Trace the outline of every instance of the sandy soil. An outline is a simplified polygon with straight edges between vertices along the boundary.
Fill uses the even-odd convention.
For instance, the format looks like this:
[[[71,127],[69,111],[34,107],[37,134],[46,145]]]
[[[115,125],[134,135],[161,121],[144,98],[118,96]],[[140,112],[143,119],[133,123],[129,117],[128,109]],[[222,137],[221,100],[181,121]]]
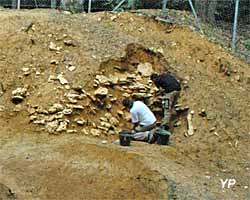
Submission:
[[[165,25],[158,22],[153,19],[129,13],[114,14],[102,13],[71,15],[51,11],[39,10],[17,12],[7,11],[0,11],[0,79],[4,93],[0,98],[1,111],[0,116],[0,136],[1,140],[0,157],[0,183],[4,185],[1,189],[0,198],[35,199],[188,199],[232,199],[247,200],[250,195],[250,156],[249,152],[250,130],[249,124],[250,72],[249,65],[231,55],[227,51],[195,32],[185,27]],[[48,134],[44,128],[30,123],[28,109],[32,105],[38,105],[47,108],[54,103],[63,102],[67,90],[57,82],[48,82],[49,76],[62,72],[71,85],[80,85],[86,90],[93,94],[92,81],[101,70],[105,74],[113,74],[114,63],[123,65],[133,71],[133,62],[150,62],[156,71],[170,70],[186,81],[188,86],[182,91],[179,103],[188,106],[195,111],[194,118],[195,134],[191,137],[184,137],[187,127],[185,116],[179,117],[182,126],[174,128],[170,146],[161,146],[135,142],[128,149],[111,143],[117,136],[103,135],[99,138],[82,135],[80,127],[73,127],[79,133],[54,135]],[[29,96],[17,107],[11,101],[11,92],[18,87],[28,86]],[[98,110],[94,114],[86,110],[70,118],[79,117],[94,121],[107,112],[107,110]],[[115,115],[122,99],[121,93],[111,90],[118,100],[113,106],[110,112]],[[236,179],[235,187],[222,189],[221,180]],[[63,48],[59,54],[48,49],[50,41]],[[65,67],[65,61],[70,60],[76,67],[75,71],[69,72]],[[67,46],[62,43],[65,38],[74,41],[75,46]],[[227,76],[219,70],[224,67],[230,68],[231,75]],[[32,73],[27,76],[23,75],[22,67],[29,67]],[[206,109],[207,117],[197,115],[202,109]],[[24,31],[32,21],[33,25],[29,31]],[[149,53],[148,48],[162,53]],[[59,61],[57,65],[51,64],[52,59]],[[108,144],[100,144],[103,139],[107,140]],[[10,188],[11,193],[5,188]],[[123,122],[123,126],[129,125]]]

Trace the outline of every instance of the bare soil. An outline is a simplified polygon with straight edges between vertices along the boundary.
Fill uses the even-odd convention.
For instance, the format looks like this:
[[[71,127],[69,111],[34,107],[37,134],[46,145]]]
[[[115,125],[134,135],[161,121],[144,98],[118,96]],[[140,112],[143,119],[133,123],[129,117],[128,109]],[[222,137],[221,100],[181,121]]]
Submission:
[[[0,12],[0,82],[3,86],[3,94],[0,98],[0,136],[1,140],[0,155],[0,199],[113,199],[207,199],[231,199],[248,200],[250,195],[250,127],[249,122],[250,114],[250,66],[232,55],[221,47],[188,28],[177,25],[165,25],[151,18],[129,13],[121,13],[117,15],[105,12],[89,14],[70,15],[50,10],[37,10],[16,12],[6,10]],[[46,109],[54,103],[63,103],[66,90],[58,81],[48,82],[49,76],[63,73],[70,86],[80,85],[92,95],[95,89],[92,85],[96,74],[116,74],[114,66],[118,65],[124,68],[125,73],[136,73],[135,66],[139,62],[150,62],[156,72],[169,70],[188,83],[181,93],[180,103],[195,111],[193,122],[196,130],[192,137],[183,136],[187,130],[186,116],[179,116],[181,126],[174,128],[169,146],[152,145],[133,141],[131,147],[121,147],[111,142],[119,136],[102,134],[99,138],[83,135],[80,127],[72,126],[77,131],[76,135],[64,133],[57,135],[49,134],[43,127],[30,123],[28,110],[32,104]],[[77,116],[95,122],[108,111],[118,117],[117,110],[121,110],[122,93],[114,88],[109,91],[118,98],[110,111],[99,109],[91,113],[91,102],[81,101],[82,105],[90,104],[84,111],[69,118],[72,122]],[[11,92],[18,87],[27,86],[29,94],[22,103],[17,106],[11,102]],[[236,180],[234,187],[222,189],[220,181],[232,178]],[[50,41],[63,48],[58,53],[48,49]],[[68,71],[65,67],[65,61],[69,61],[76,66],[76,71]],[[31,74],[24,76],[22,70],[25,66],[31,69]],[[121,119],[120,128],[129,127],[129,123]],[[75,45],[71,46],[64,45],[64,39],[73,41]],[[208,116],[202,117],[197,114],[204,108]],[[230,69],[230,76],[225,75],[222,68]],[[51,60],[58,60],[58,65],[51,64]],[[102,144],[103,139],[107,140],[109,144]],[[32,22],[32,29],[26,30]]]

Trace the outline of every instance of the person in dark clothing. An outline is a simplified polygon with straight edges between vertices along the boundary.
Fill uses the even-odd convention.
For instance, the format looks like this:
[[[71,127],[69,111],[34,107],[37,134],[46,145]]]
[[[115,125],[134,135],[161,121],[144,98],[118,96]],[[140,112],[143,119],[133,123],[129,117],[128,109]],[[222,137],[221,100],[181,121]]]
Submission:
[[[163,114],[162,126],[165,126],[166,129],[169,129],[170,125],[171,118],[172,112],[179,96],[181,90],[181,86],[180,81],[177,80],[176,77],[175,77],[169,73],[164,73],[164,74],[157,75],[159,74],[152,74],[151,76],[151,80],[153,81],[157,88],[162,89],[164,90],[165,94],[163,97],[163,99],[162,103],[164,115]]]

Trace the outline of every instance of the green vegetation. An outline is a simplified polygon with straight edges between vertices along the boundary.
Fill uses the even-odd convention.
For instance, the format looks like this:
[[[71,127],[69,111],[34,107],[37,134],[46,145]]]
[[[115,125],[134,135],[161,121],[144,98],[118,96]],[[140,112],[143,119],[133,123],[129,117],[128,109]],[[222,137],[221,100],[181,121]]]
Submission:
[[[247,50],[250,50],[250,39],[246,40],[245,39],[244,45]]]

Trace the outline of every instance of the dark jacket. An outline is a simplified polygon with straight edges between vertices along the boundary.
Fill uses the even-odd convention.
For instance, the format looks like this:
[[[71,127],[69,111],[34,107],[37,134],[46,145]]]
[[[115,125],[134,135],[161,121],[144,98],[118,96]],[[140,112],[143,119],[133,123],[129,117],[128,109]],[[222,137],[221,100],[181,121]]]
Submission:
[[[180,83],[173,75],[165,73],[166,74],[163,74],[159,75],[155,81],[154,80],[155,85],[159,88],[163,88],[167,94],[168,93],[169,93],[173,91],[179,91],[181,90],[181,86]]]

